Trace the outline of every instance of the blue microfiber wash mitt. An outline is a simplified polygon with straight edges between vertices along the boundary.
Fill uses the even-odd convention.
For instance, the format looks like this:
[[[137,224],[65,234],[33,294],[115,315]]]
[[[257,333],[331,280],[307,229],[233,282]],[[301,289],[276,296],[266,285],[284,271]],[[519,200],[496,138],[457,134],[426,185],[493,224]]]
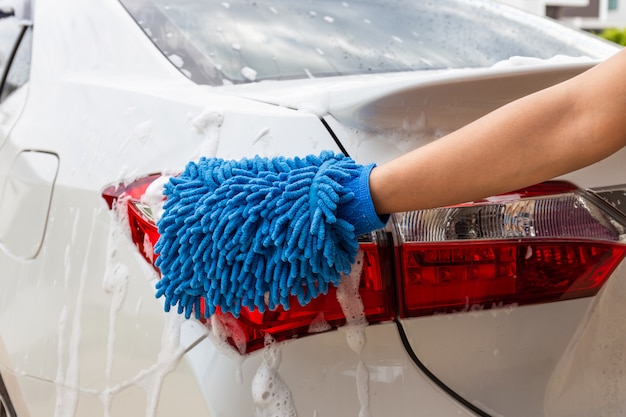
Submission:
[[[158,223],[160,236],[154,251],[159,254],[156,263],[163,277],[157,284],[157,297],[165,296],[165,311],[177,305],[178,312],[189,318],[193,312],[199,317],[201,297],[205,302],[205,317],[210,317],[219,308],[238,317],[242,306],[264,312],[267,306],[271,311],[279,305],[289,310],[289,297],[294,294],[302,306],[328,291],[329,284],[338,285],[342,273],[349,273],[358,248],[357,236],[384,226],[385,219],[376,214],[369,192],[369,176],[374,165],[363,166],[343,155],[324,151],[322,154],[290,159],[284,157],[243,159],[238,161],[215,158],[202,158],[197,162],[190,162],[182,174],[170,179],[163,190],[166,197],[164,213]]]

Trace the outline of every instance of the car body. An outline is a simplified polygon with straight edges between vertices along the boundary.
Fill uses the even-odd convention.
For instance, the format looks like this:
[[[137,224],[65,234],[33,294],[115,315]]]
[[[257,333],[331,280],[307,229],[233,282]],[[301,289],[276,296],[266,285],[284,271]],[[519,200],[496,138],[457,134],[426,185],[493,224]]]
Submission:
[[[547,184],[454,207],[393,215],[385,229],[362,238],[363,263],[338,288],[311,305],[262,314],[218,315],[204,321],[164,312],[162,300],[155,298],[154,238],[163,181],[200,156],[239,157],[316,154],[324,150],[347,153],[359,163],[381,163],[439,138],[507,102],[576,75],[619,50],[597,38],[496,3],[480,1],[397,2],[181,1],[50,0],[14,3],[15,17],[0,20],[5,58],[0,113],[0,415],[7,416],[351,416],[622,416],[626,397],[622,291],[626,290],[624,230],[625,151]]]

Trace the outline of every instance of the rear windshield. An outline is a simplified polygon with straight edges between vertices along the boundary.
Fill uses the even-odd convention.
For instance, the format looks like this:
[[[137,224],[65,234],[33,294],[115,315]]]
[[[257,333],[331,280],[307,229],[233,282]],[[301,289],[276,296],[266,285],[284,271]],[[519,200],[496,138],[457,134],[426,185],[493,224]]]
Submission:
[[[567,28],[548,19],[519,12],[502,4],[476,0],[361,0],[355,1],[313,0],[121,0],[124,6],[160,50],[187,76],[198,83],[216,85],[272,80],[447,68],[485,67],[514,56],[534,57],[545,59],[560,55],[602,58],[610,51],[609,45],[590,35]]]

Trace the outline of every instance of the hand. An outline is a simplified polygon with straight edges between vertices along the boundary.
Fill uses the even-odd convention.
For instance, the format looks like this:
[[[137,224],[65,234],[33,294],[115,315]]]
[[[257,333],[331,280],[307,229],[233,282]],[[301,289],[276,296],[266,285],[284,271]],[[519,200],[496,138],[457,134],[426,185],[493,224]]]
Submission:
[[[166,183],[164,212],[158,224],[160,237],[154,249],[158,255],[156,266],[161,270],[162,278],[157,285],[157,297],[164,296],[166,311],[175,306],[188,317],[195,311],[197,317],[200,313],[200,298],[205,300],[205,316],[209,318],[217,309],[238,315],[242,306],[263,311],[281,306],[289,310],[290,296],[296,296],[301,305],[326,292],[329,284],[338,285],[343,273],[349,273],[358,249],[357,235],[385,225],[376,214],[369,193],[368,183],[372,165],[365,167],[342,155],[325,152],[318,156],[310,155],[304,158],[256,158],[231,161],[214,158],[202,158],[197,163],[191,162],[183,173]]]

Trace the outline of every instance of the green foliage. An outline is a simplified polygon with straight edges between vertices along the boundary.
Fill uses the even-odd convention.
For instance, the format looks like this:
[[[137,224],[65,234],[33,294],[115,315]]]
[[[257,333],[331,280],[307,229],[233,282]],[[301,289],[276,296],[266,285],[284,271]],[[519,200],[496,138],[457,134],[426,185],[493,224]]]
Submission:
[[[626,46],[626,28],[622,29],[614,28],[609,28],[602,31],[599,35],[600,36],[606,39],[622,45]]]

